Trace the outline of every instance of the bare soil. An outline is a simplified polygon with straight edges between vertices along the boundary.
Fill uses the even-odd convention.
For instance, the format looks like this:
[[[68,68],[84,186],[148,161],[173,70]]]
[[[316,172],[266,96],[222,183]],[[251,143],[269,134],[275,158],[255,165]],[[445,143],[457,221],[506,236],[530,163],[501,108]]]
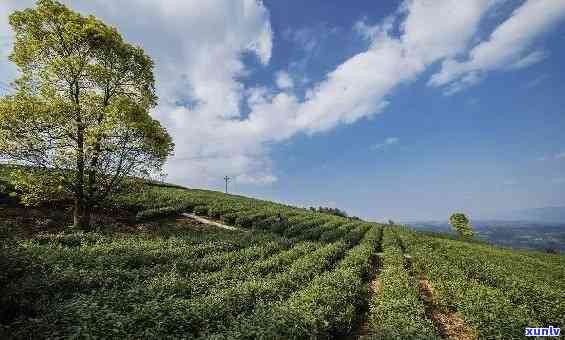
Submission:
[[[212,220],[193,214],[187,213],[183,213],[182,216],[196,221],[200,223],[217,227],[228,230],[248,232],[248,230],[246,230],[231,226]]]
[[[372,277],[370,282],[368,286],[368,294],[367,301],[371,301],[372,297],[380,292],[381,288],[381,282],[379,277],[380,261],[380,252],[370,259],[371,265]],[[359,321],[357,329],[355,331],[348,339],[366,339],[370,338],[369,326],[368,313],[368,309]],[[367,309],[370,307],[367,305]]]
[[[381,288],[381,282],[377,273],[376,272],[372,279],[369,285],[368,292],[368,298],[369,302],[372,299],[373,295],[378,294]],[[357,334],[357,339],[367,339],[369,336],[369,321],[366,314],[360,325]]]
[[[422,299],[425,303],[428,316],[434,323],[439,331],[441,336],[446,339],[463,340],[473,340],[478,339],[478,335],[476,331],[467,325],[460,314],[456,312],[443,309],[438,306],[433,288],[425,276],[426,275],[421,274],[418,277],[420,292]]]
[[[0,203],[0,231],[11,234],[18,238],[28,238],[39,233],[56,233],[68,230],[72,223],[72,211],[70,208],[58,207],[26,207],[11,203]],[[179,229],[186,229],[206,231],[210,231],[210,226],[191,219],[181,217],[177,218],[173,217],[161,219],[153,221],[139,222],[135,222],[134,215],[127,211],[115,211],[99,210],[93,212],[92,219],[92,229],[110,230],[113,232],[122,232],[127,233],[132,232],[150,234],[167,230],[172,231]]]

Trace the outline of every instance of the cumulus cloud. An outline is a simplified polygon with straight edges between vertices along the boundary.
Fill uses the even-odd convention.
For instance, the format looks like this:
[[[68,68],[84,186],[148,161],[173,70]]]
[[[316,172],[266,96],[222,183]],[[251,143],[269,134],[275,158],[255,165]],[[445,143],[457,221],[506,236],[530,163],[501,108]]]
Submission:
[[[432,3],[425,1],[413,1],[400,8],[398,15],[406,18],[400,25],[401,36],[395,38],[389,31],[390,25],[378,26],[382,34],[373,37],[369,49],[348,59],[326,75],[324,79],[307,90],[304,99],[285,91],[278,92],[261,87],[248,89],[233,87],[230,92],[235,99],[245,100],[249,108],[249,114],[243,119],[234,99],[232,115],[226,115],[226,101],[217,107],[206,99],[211,98],[194,91],[195,97],[202,102],[196,109],[184,107],[159,107],[163,118],[175,117],[173,126],[178,127],[177,139],[177,157],[170,162],[169,171],[174,177],[190,183],[191,179],[197,177],[202,182],[206,183],[225,174],[232,175],[243,183],[271,183],[277,179],[269,158],[268,144],[288,139],[298,133],[312,134],[330,129],[339,124],[348,124],[380,112],[389,104],[385,96],[399,84],[412,80],[430,64],[442,58],[454,56],[463,49],[476,30],[481,16],[494,2],[486,0],[464,3],[448,0],[443,0]],[[452,18],[437,24],[437,14]],[[238,73],[234,70],[231,74],[233,80]],[[267,25],[267,21],[258,27]],[[214,100],[222,96],[214,96]]]
[[[482,80],[483,76],[478,72],[470,72],[463,76],[457,81],[450,84],[445,88],[444,93],[445,95],[450,96],[478,83]]]
[[[531,50],[533,44],[539,36],[565,17],[565,1],[559,0],[527,0],[513,12],[511,16],[497,27],[492,33],[488,39],[479,43],[470,51],[466,60],[461,61],[451,58],[443,61],[440,71],[431,77],[428,84],[432,86],[447,86],[445,94],[452,94],[477,83],[481,78],[481,74],[490,71],[499,69],[506,70],[517,69],[527,67],[541,61],[546,57],[547,53],[541,50]]]
[[[357,29],[370,42],[367,49],[347,59],[306,90],[305,96],[299,97],[287,90],[292,83],[279,80],[281,73],[274,78],[279,90],[268,87],[246,88],[240,79],[254,71],[240,58],[245,52],[255,55],[260,64],[267,65],[271,58],[273,38],[268,9],[259,0],[170,0],[165,3],[147,0],[140,0],[128,2],[104,0],[67,0],[63,2],[85,13],[91,13],[119,28],[127,40],[139,44],[155,59],[160,104],[153,114],[168,128],[176,143],[176,151],[167,168],[171,181],[194,186],[219,185],[226,174],[241,183],[268,184],[277,180],[269,154],[269,145],[289,138],[299,133],[313,134],[331,129],[340,124],[349,124],[381,112],[388,104],[387,96],[399,85],[413,81],[433,63],[446,59],[451,60],[465,51],[476,32],[482,17],[498,0],[459,1],[455,0],[406,0],[395,13],[376,26],[358,24]],[[3,0],[2,14],[32,4],[27,0]],[[388,144],[398,143],[397,139],[389,139]],[[467,82],[474,82],[473,76],[469,76]]]
[[[528,54],[527,55],[508,66],[509,69],[516,69],[525,68],[537,63],[538,63],[548,57],[548,53],[542,50],[537,50],[539,51],[534,51]]]
[[[283,38],[296,44],[308,55],[313,55],[317,53],[322,43],[327,39],[338,31],[336,27],[331,27],[326,23],[322,22],[310,27],[302,27],[297,29],[287,28],[282,34]]]
[[[257,185],[270,184],[275,182],[278,180],[276,176],[270,174],[266,174],[258,175],[256,174],[252,176],[247,174],[241,174],[236,177],[236,181],[240,183],[247,184],[259,184]]]
[[[229,0],[172,0],[165,2],[146,0],[119,1],[101,0],[63,0],[67,5],[83,13],[93,14],[109,24],[117,27],[127,40],[142,46],[155,61],[157,86],[160,103],[153,115],[162,121],[172,135],[176,145],[175,155],[166,168],[171,180],[190,185],[208,185],[220,180],[225,175],[246,174],[247,178],[266,178],[262,173],[270,171],[268,159],[260,141],[240,127],[241,112],[240,105],[248,92],[238,79],[249,71],[240,58],[246,52],[254,54],[261,65],[268,65],[272,51],[272,32],[268,11],[260,1],[252,0],[233,1]],[[22,0],[2,0],[0,10],[0,35],[13,36],[7,25],[7,14],[14,10],[32,6],[34,1]],[[6,59],[2,58],[0,69],[3,78],[5,68],[11,67]],[[11,42],[5,44],[11,49]]]
[[[391,15],[386,17],[380,25],[371,25],[367,23],[367,19],[366,17],[355,23],[354,29],[360,36],[368,41],[372,41],[376,39],[381,36],[386,36],[388,32],[392,30],[394,26],[395,15]],[[401,10],[402,8],[398,9]]]
[[[426,1],[414,1],[406,2],[398,13],[406,17],[400,26],[401,35],[395,38],[390,31],[390,21],[370,30],[382,32],[375,35],[368,50],[351,57],[328,74],[325,80],[317,84],[307,92],[305,101],[301,103],[290,127],[311,133],[329,129],[340,123],[352,123],[361,118],[377,114],[389,104],[386,96],[398,85],[412,80],[430,64],[439,59],[457,54],[476,31],[480,17],[488,8],[493,1],[458,2],[446,0],[432,2]],[[450,19],[437,22],[437,17],[446,17]]]
[[[279,89],[283,90],[290,89],[294,87],[294,83],[288,72],[282,71],[281,71],[277,73],[276,78],[276,83]]]
[[[398,144],[399,142],[399,138],[395,137],[388,137],[381,143],[376,144],[372,146],[373,151],[374,150],[377,150],[382,149],[390,145]]]

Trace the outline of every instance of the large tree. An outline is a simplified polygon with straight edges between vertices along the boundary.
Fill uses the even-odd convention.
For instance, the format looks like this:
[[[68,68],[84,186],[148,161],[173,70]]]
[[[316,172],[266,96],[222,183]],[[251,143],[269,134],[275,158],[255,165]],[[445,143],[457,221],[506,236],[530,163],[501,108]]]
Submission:
[[[50,194],[62,195],[66,193],[74,200],[74,227],[89,227],[92,207],[118,190],[133,177],[142,177],[159,170],[175,147],[167,131],[148,113],[157,103],[152,61],[141,48],[125,42],[116,29],[108,26],[93,16],[84,16],[53,0],[38,0],[34,8],[14,12],[10,16],[10,23],[15,33],[15,40],[10,60],[19,68],[20,76],[14,82],[15,93],[0,98],[0,157],[17,163],[32,166],[16,174],[16,184],[23,193],[24,202],[33,203]]]

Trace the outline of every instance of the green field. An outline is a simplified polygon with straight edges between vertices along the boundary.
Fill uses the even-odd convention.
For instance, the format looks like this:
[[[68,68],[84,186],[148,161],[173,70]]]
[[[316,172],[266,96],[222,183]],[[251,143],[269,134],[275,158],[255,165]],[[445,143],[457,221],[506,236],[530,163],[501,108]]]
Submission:
[[[402,226],[388,226],[325,214],[260,200],[202,190],[190,190],[172,186],[149,185],[140,193],[118,196],[106,208],[129,217],[121,224],[98,224],[89,232],[68,230],[65,225],[37,228],[32,217],[24,227],[8,210],[41,217],[41,211],[0,203],[1,246],[0,253],[0,339],[73,338],[121,338],[142,339],[181,338],[246,339],[297,338],[355,338],[361,335],[373,338],[448,338],[459,332],[459,338],[521,338],[526,327],[563,327],[565,323],[565,256],[497,248],[482,242],[470,242],[418,233]],[[178,217],[181,212],[189,212],[239,228],[234,232]],[[455,317],[464,325],[451,330],[436,315]],[[422,287],[424,280],[433,290],[427,298]],[[4,198],[10,189],[4,182]]]

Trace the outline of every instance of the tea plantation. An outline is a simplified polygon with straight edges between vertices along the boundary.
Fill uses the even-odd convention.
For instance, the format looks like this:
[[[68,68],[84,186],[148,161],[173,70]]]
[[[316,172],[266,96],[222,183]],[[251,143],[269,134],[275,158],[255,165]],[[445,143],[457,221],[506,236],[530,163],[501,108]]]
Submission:
[[[63,225],[38,226],[31,217],[24,227],[9,211],[31,216],[33,211],[6,200],[0,204],[0,339],[91,338],[137,339],[190,338],[233,339],[279,338],[310,339],[369,337],[375,339],[496,338],[522,338],[526,327],[563,327],[565,323],[565,256],[509,250],[474,241],[463,241],[439,235],[423,234],[401,226],[382,225],[239,196],[159,184],[147,184],[144,190],[134,194],[116,196],[104,212],[128,217],[119,224],[98,224],[90,231],[73,231]],[[238,228],[234,232],[199,223],[181,216],[185,211]],[[9,196],[9,183],[3,183],[3,198]],[[60,209],[56,205],[43,210]]]

